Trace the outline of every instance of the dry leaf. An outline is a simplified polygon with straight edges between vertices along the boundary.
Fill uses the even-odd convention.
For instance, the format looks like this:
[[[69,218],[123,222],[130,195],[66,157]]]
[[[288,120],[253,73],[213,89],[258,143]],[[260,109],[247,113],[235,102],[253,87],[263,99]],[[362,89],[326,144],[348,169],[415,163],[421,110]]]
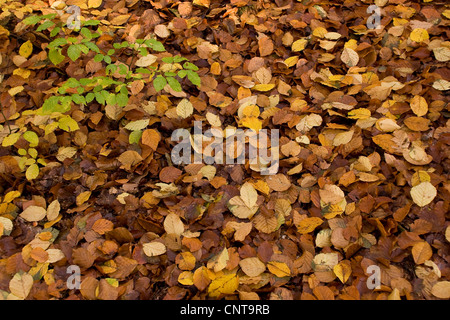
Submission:
[[[27,207],[20,215],[21,217],[27,221],[31,222],[38,221],[42,220],[46,216],[47,212],[44,208],[37,206],[32,206],[34,205]]]

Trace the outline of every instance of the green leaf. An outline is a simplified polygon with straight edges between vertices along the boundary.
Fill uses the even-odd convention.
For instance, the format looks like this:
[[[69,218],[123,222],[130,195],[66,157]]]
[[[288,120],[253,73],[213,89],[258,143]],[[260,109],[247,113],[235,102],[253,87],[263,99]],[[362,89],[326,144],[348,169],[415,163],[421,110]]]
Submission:
[[[67,54],[71,60],[75,62],[80,56],[81,54],[81,49],[79,45],[73,44],[74,45],[70,45],[67,50]]]
[[[111,60],[112,61],[110,56],[106,55],[108,56],[104,56],[103,60],[108,64],[111,64]]]
[[[25,131],[23,135],[24,139],[29,142],[31,147],[34,147],[38,145],[39,143],[39,138],[35,132],[31,131]]]
[[[105,99],[102,94],[101,91],[100,92],[96,92],[95,94],[95,98],[98,103],[104,105],[105,103]]]
[[[46,114],[50,114],[54,112],[58,112],[57,108],[58,109],[60,97],[56,96],[51,96],[44,101],[42,108],[43,113]]]
[[[162,60],[164,62],[170,64],[174,63],[174,58],[172,57],[163,57]]]
[[[183,65],[184,69],[192,70],[197,71],[200,69],[194,64],[189,62],[185,62]]]
[[[177,63],[188,60],[184,57],[178,55],[173,57],[174,58],[174,62]]]
[[[28,153],[27,152],[25,149],[21,148],[18,149],[18,154],[22,156],[24,156]]]
[[[83,35],[84,38],[90,40],[92,37],[91,31],[88,28],[82,27],[80,31],[80,34]]]
[[[50,20],[56,17],[56,13],[52,13],[50,14],[44,15],[43,14],[42,19],[48,19]]]
[[[132,131],[129,136],[129,143],[132,144],[138,144],[140,139],[141,139],[142,133],[142,131],[140,130],[135,130],[137,131]]]
[[[179,70],[177,74],[180,78],[184,78],[187,74],[187,70],[181,70],[180,71]]]
[[[72,118],[69,116],[63,116],[58,122],[58,124],[59,128],[63,130],[68,132],[75,131],[79,129],[78,123]]]
[[[87,42],[85,43],[86,47],[87,47],[91,50],[97,53],[100,53],[100,50],[96,44],[91,42]]]
[[[86,96],[86,103],[88,103],[92,102],[95,97],[95,94],[91,92],[89,92]]]
[[[113,64],[109,64],[105,69],[106,74],[111,74],[115,73],[117,69],[117,65]]]
[[[103,54],[99,53],[98,54],[94,56],[94,61],[97,62],[101,62],[103,60],[104,56]]]
[[[36,31],[39,32],[43,30],[46,30],[51,27],[55,25],[55,23],[49,20],[46,21],[37,28]]]
[[[150,47],[154,50],[160,52],[166,51],[164,45],[160,42],[156,40],[152,39],[150,39],[150,40],[152,44]]]
[[[149,53],[147,49],[148,48],[142,47],[139,49],[139,53],[143,56],[147,56]]]
[[[181,92],[182,91],[181,84],[173,77],[168,77],[166,78],[169,85],[173,90],[177,92]]]
[[[188,79],[192,82],[191,83],[197,86],[200,86],[201,84],[201,79],[197,73],[193,71],[189,70],[187,72]]]
[[[18,132],[16,133],[12,133],[5,137],[2,142],[2,146],[5,147],[11,146],[15,144],[18,140],[20,137],[22,133]]]
[[[111,105],[115,105],[117,103],[116,100],[116,95],[113,93],[111,93],[107,96],[106,100],[106,104]]]
[[[163,76],[159,75],[153,80],[153,85],[154,87],[157,92],[161,91],[165,86],[167,83],[166,79]]]
[[[54,37],[60,32],[61,28],[59,27],[55,27],[55,29],[54,27],[50,33],[50,36],[53,37]]]
[[[119,74],[124,75],[126,75],[128,73],[128,69],[126,65],[122,64],[120,64],[119,67]]]
[[[63,96],[65,97],[60,97],[60,100],[61,104],[59,109],[58,112],[63,113],[64,113],[70,110],[71,108],[72,97],[70,96]]]
[[[151,71],[146,68],[138,68],[134,71],[137,73],[148,74],[152,74],[152,71]]]
[[[99,20],[85,20],[87,21],[83,21],[82,24],[85,26],[95,26],[101,23],[100,22]]]
[[[119,106],[123,107],[127,106],[128,102],[128,95],[123,93],[118,93],[116,96],[116,102],[118,105]]]
[[[66,83],[67,86],[71,88],[75,88],[79,86],[80,85],[77,79],[73,78],[69,78]]]
[[[89,49],[86,45],[82,44],[80,44],[78,45],[80,49],[84,54],[88,54],[89,53]]]
[[[115,54],[115,50],[113,49],[109,49],[107,53],[107,55],[111,56],[111,55]]]
[[[73,94],[72,96],[72,100],[74,103],[84,105],[86,102],[85,97],[79,94]]]
[[[62,62],[65,58],[65,56],[61,54],[61,49],[50,49],[48,55],[49,58],[51,62],[55,65],[57,65]]]
[[[39,168],[37,164],[35,163],[33,164],[31,164],[27,169],[25,175],[27,180],[32,180],[37,178],[39,174]]]
[[[33,25],[37,23],[42,20],[44,19],[40,16],[34,15],[35,16],[30,16],[24,19],[22,22],[27,25]]]
[[[68,43],[66,38],[57,38],[49,43],[48,47],[49,49],[54,48],[60,46],[66,45]]]

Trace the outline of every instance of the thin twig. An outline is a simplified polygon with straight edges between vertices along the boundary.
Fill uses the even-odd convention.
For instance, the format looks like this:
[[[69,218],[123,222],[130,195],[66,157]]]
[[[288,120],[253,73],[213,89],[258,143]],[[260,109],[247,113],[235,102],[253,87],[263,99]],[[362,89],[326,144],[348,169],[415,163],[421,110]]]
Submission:
[[[3,107],[1,103],[0,105],[0,112],[4,118],[5,120],[6,125],[8,126],[9,132],[10,134],[12,131],[12,130],[9,124],[8,120],[5,115],[3,111]]]

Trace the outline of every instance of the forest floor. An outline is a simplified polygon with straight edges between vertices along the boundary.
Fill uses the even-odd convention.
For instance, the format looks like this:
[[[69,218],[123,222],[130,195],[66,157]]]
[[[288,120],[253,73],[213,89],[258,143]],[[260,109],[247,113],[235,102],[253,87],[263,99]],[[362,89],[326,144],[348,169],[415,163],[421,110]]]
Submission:
[[[186,1],[114,0],[20,1],[0,0],[0,299],[207,300],[225,299],[236,300],[429,300],[450,298],[450,255],[449,174],[450,6],[444,1],[375,0],[371,1],[265,0],[202,0]]]

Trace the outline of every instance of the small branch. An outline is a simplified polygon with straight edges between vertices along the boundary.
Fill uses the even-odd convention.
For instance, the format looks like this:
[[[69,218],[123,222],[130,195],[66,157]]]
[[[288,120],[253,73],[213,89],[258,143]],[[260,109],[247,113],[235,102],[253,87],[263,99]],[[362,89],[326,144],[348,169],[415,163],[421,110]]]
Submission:
[[[3,117],[4,117],[6,125],[8,126],[9,132],[10,134],[12,131],[12,130],[9,124],[8,120],[5,115],[3,111],[3,107],[0,103],[0,112]]]

